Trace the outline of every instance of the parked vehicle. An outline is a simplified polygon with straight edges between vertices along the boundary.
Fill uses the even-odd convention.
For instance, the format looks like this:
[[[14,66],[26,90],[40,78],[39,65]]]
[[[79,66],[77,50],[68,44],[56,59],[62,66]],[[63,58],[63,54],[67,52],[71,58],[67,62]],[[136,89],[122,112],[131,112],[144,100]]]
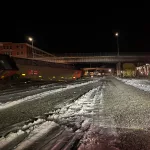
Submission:
[[[8,55],[0,54],[0,79],[8,78],[9,77],[13,75],[19,70],[17,66],[16,65],[15,61]]]
[[[136,75],[136,66],[132,63],[124,63],[123,66],[123,73],[122,71],[123,77],[135,77]]]

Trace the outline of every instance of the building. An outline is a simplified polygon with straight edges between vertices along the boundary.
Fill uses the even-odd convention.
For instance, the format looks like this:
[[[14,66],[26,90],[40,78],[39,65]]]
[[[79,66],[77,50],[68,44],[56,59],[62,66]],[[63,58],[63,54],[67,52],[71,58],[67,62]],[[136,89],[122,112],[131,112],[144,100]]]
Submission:
[[[6,54],[14,57],[27,58],[33,58],[46,57],[50,57],[55,56],[42,50],[34,46],[32,48],[32,45],[25,43],[20,43],[4,42],[0,42],[0,54]]]
[[[140,64],[142,65],[138,65],[138,67],[136,67],[137,76],[143,76],[144,77],[149,76],[150,78],[150,64]]]

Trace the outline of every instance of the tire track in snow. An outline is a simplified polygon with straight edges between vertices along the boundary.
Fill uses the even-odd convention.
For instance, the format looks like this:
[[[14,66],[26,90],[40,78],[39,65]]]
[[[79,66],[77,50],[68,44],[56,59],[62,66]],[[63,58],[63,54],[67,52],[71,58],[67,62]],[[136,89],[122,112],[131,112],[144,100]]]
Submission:
[[[53,112],[49,112],[49,114],[47,114],[47,118],[43,123],[43,119],[41,122],[41,125],[37,125],[35,122],[23,127],[31,129],[31,133],[27,136],[26,140],[22,141],[16,148],[17,150],[29,148],[33,145],[38,141],[42,140],[46,135],[47,137],[47,132],[51,131],[51,125],[50,125],[53,121],[54,126],[55,128],[55,126],[60,128],[60,126],[64,126],[64,132],[56,137],[56,138],[53,142],[49,141],[43,146],[44,150],[45,148],[49,149],[56,149],[58,150],[63,148],[66,149],[73,147],[71,146],[76,146],[81,142],[85,140],[87,136],[84,136],[85,134],[89,135],[89,133],[88,129],[91,125],[90,132],[94,132],[95,131],[91,129],[95,127],[99,128],[104,127],[104,128],[108,126],[109,130],[104,130],[104,135],[107,131],[107,134],[116,134],[116,131],[111,128],[110,127],[111,123],[114,124],[113,120],[114,119],[105,117],[103,113],[104,109],[103,88],[105,88],[104,86],[100,85],[100,86],[89,91],[85,94],[76,100],[72,103],[62,107],[61,109],[58,109]],[[32,125],[34,125],[35,129],[33,129]],[[85,139],[80,140],[82,139],[83,135]],[[34,146],[37,147],[37,145]],[[37,121],[38,122],[41,120]]]
[[[69,125],[70,124],[72,124],[72,119],[70,120],[68,120],[68,118],[70,119],[70,111],[68,110],[65,114],[64,116],[62,113],[66,110],[64,109],[61,110],[62,114],[57,109],[54,113],[53,117],[47,116],[47,119],[39,119],[33,122],[34,123],[29,123],[26,125],[25,125],[13,133],[13,130],[9,133],[4,137],[0,138],[0,141],[1,149],[4,149],[9,146],[12,147],[16,146],[14,145],[20,143],[15,149],[25,149],[27,146],[28,145],[29,147],[33,145],[37,140],[39,140],[45,136],[47,132],[50,132],[53,128],[63,125],[64,123],[63,119],[66,118],[69,122],[67,126],[65,127],[70,126],[69,128],[73,128]],[[70,109],[74,109],[73,107],[74,103],[80,103],[82,105],[81,110],[82,108],[84,104],[87,105],[92,103],[87,103],[88,100],[93,97],[95,92],[96,92],[97,88],[95,88],[91,90],[84,95],[79,98],[73,103],[71,104],[67,104],[69,105],[65,108],[69,108],[68,106],[70,106]],[[76,116],[73,120],[75,126],[79,126],[75,129],[82,128],[82,131],[86,130],[89,126],[88,120],[87,122],[85,119],[81,121],[78,115],[86,115],[81,112],[86,111],[86,109],[83,109],[82,111],[78,112],[80,113],[75,115],[77,115],[77,119]],[[76,136],[72,136],[72,141],[74,141],[74,142],[80,138],[84,134],[81,132],[77,133],[77,138]],[[60,115],[59,119],[61,124],[56,123],[59,121],[53,122],[57,119],[56,114],[56,113],[60,113]],[[71,134],[75,135],[72,131],[67,134]],[[54,124],[55,125],[51,127],[50,123]],[[68,144],[69,145],[65,147],[69,147],[72,145]],[[60,141],[60,145],[62,142],[64,141]],[[20,137],[20,140],[17,139]],[[66,116],[67,118],[63,117]],[[53,121],[50,120],[55,120]],[[25,138],[26,140],[23,139]],[[87,110],[88,112],[88,109]],[[85,123],[84,121],[85,120]],[[21,142],[22,141],[24,142]]]
[[[106,116],[105,113],[104,99],[103,94],[104,91],[102,90],[106,87],[105,86],[104,84],[100,90],[100,88],[98,89],[96,95],[95,93],[94,101],[95,105],[94,106],[94,114],[96,115],[93,115],[93,124],[92,124],[93,126],[106,128],[108,130],[103,131],[106,132],[103,134],[107,134],[105,133],[112,135],[110,134],[117,136],[116,126],[115,122],[113,118],[113,116]]]

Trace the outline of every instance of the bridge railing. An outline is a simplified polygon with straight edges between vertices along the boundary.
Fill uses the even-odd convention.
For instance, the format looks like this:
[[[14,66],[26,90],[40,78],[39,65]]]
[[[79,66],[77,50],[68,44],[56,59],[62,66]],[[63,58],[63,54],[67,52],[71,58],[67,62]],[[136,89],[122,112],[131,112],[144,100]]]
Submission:
[[[100,52],[98,53],[62,53],[64,54],[60,53],[54,55],[57,57],[79,57],[94,56],[117,56],[117,53],[114,52],[110,53],[104,52]],[[150,57],[150,53],[140,52],[133,53],[129,52],[131,53],[127,52],[129,53],[123,52],[122,52],[118,55],[123,56],[144,56],[149,55]]]
[[[60,56],[65,57],[73,57],[78,56],[76,57],[90,56],[110,56],[110,54],[106,53],[100,53],[102,52],[98,53],[68,53],[58,54],[54,54],[59,57],[59,56],[62,57]],[[115,56],[116,54],[117,53],[112,53],[111,52],[111,56]]]

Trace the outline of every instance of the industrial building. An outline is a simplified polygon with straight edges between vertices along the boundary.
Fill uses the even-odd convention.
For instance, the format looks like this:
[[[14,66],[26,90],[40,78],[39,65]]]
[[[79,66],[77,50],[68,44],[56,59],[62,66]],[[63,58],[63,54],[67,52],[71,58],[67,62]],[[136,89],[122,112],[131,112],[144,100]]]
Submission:
[[[27,43],[21,43],[5,42],[0,42],[0,54],[6,54],[10,56],[22,58],[32,58],[37,57],[35,58],[40,57],[50,57],[55,56],[42,50],[38,48]]]

